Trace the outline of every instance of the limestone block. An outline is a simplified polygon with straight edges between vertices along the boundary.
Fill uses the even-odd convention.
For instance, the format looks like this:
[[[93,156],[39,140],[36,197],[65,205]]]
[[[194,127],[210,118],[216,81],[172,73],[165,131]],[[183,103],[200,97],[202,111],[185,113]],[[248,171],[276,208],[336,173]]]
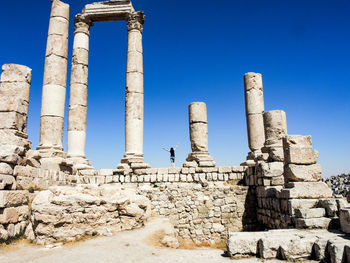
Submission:
[[[25,151],[26,150],[22,147],[21,147],[14,145],[10,145],[2,144],[4,145],[0,145],[0,162],[4,162],[12,164],[16,164],[20,161],[21,157],[19,156],[23,156]]]
[[[312,199],[321,198],[327,198],[332,197],[332,190],[323,182],[291,182],[286,185],[289,189],[283,189],[280,194],[280,197],[283,198]]]
[[[256,232],[252,233],[248,232],[229,232],[228,236],[227,245],[227,251],[230,257],[237,258],[254,256],[257,255],[257,243],[259,239],[260,239],[268,233],[266,232]]]
[[[34,177],[39,177],[40,169],[28,166],[24,166],[18,165],[14,167],[14,176],[27,177],[31,177],[36,178]]]
[[[69,36],[68,35],[69,22],[67,19],[60,17],[50,17],[50,19],[48,35],[56,34],[57,35],[61,35],[65,37]]]
[[[285,166],[285,176],[288,181],[302,182],[303,181],[316,182],[320,181],[322,177],[322,173],[321,166],[318,164],[306,165],[301,165],[289,164]]]
[[[306,260],[310,258],[312,253],[312,249],[314,244],[316,240],[316,237],[312,235],[302,234],[297,233],[297,234],[290,239],[289,242],[282,242],[279,251],[281,259],[287,260],[288,262],[292,262]]]
[[[52,3],[51,12],[50,17],[62,17],[68,19],[69,19],[69,5],[63,2],[58,0],[54,0]]]
[[[268,150],[269,156],[269,158],[273,161],[280,162],[284,162],[284,151],[282,146],[280,147],[276,146],[278,147],[269,147],[269,152]]]
[[[261,74],[257,73],[246,73],[244,76],[245,95],[245,99],[246,109],[247,114],[255,114],[257,113],[262,114],[264,110],[264,106],[263,91],[262,77]]]
[[[348,207],[340,209],[339,214],[341,229],[344,232],[348,234],[350,234],[350,208]]]
[[[281,205],[282,211],[283,211],[290,215],[294,215],[294,213],[295,209],[299,209],[301,208],[306,209],[310,209],[316,207],[317,203],[318,203],[318,199],[284,199],[282,200],[281,201]]]
[[[143,52],[142,41],[142,34],[141,32],[137,30],[138,31],[130,31],[128,34],[128,51],[135,51],[141,53]]]
[[[0,112],[16,112],[23,115],[27,115],[28,111],[28,103],[20,98],[16,97],[15,97],[4,96],[0,97]]]
[[[0,129],[0,144],[5,144],[16,145],[22,147],[26,149],[30,149],[31,147],[31,142],[22,136],[25,133],[21,133],[15,130],[7,129]]]
[[[28,82],[20,81],[18,82],[2,82],[0,88],[0,96],[3,97],[16,97],[21,99],[29,103],[30,85]]]
[[[7,230],[3,227],[5,226],[0,225],[0,239],[3,240],[7,240],[9,236]]]
[[[304,219],[311,218],[320,218],[325,216],[326,215],[325,210],[324,208],[299,208],[295,209],[295,216],[299,218],[306,218]]]
[[[13,165],[11,165],[7,163],[0,163],[0,174],[5,174],[12,175],[13,173]]]
[[[208,150],[208,135],[207,124],[201,123],[191,123],[190,126],[190,135],[192,152],[202,151],[207,152]]]
[[[329,240],[327,244],[327,251],[328,261],[326,262],[335,263],[342,263],[349,262],[349,261],[345,252],[344,254],[344,250],[345,246],[349,246],[349,241],[336,239],[337,240]]]
[[[42,116],[41,119],[40,126],[41,124],[41,129],[40,138],[41,146],[51,146],[53,145],[58,147],[62,147],[63,121],[64,121],[62,117],[44,116]]]
[[[272,145],[276,143],[281,142],[278,144],[282,145],[282,138],[283,138],[288,135],[287,134],[287,130],[286,115],[284,111],[278,110],[271,110],[273,111],[265,112],[264,115],[265,138],[266,137],[265,145]]]
[[[28,67],[22,65],[14,64],[4,64],[2,67],[2,72],[0,81],[3,83],[4,82],[25,82],[30,84],[31,82],[32,70]]]
[[[16,182],[15,178],[11,175],[6,175],[0,174],[0,190],[5,190],[3,189],[10,190],[15,190],[16,188]]]
[[[18,223],[18,213],[16,209],[17,208],[10,208],[5,208],[2,215],[1,213],[0,216],[0,224],[1,224]]]
[[[73,48],[72,63],[73,64],[79,64],[88,65],[89,57],[89,51],[83,48],[75,48],[74,50]]]
[[[87,96],[88,98],[87,91],[87,86],[84,84],[76,83],[72,83],[70,86],[69,104],[72,105],[78,105],[87,106]]]
[[[274,198],[278,197],[278,196],[283,188],[282,186],[260,186],[256,187],[256,193],[258,197],[269,198]]]
[[[26,115],[23,115],[16,112],[0,112],[0,129],[13,129],[17,130],[21,132],[25,132],[26,131],[27,119]]]
[[[285,148],[299,147],[302,148],[312,148],[312,141],[311,136],[295,135],[287,135],[283,140],[284,149]]]
[[[285,181],[284,177],[282,174],[281,176],[273,177],[272,176],[270,184],[273,186],[284,185]]]
[[[127,53],[127,68],[126,72],[128,73],[133,72],[138,72],[143,73],[143,57],[142,53],[132,51]]]
[[[63,57],[67,57],[68,53],[68,36],[66,33],[65,35],[51,34],[52,35],[48,35],[47,41],[46,52],[46,56],[55,55]]]
[[[137,72],[130,72],[126,74],[126,92],[130,93],[131,92],[135,92],[144,93],[143,84],[143,73]]]
[[[328,228],[331,221],[331,219],[330,218],[322,217],[320,218],[307,218],[309,219],[299,218],[295,219],[295,224],[296,228],[305,229],[305,228],[316,229],[320,228],[325,229],[327,229]]]
[[[192,102],[189,106],[189,122],[191,123],[189,124],[198,122],[207,123],[207,108],[205,103],[203,102]]]
[[[309,148],[291,147],[293,148],[284,148],[284,154],[285,162],[288,164],[303,164],[301,165],[313,164],[317,163],[318,157],[318,153],[315,149]]]
[[[261,114],[251,114],[247,115],[247,120],[248,136],[249,148],[253,151],[260,150],[264,145],[265,139],[264,130],[263,115]]]
[[[337,200],[334,198],[328,198],[324,199],[320,199],[318,203],[318,207],[324,208],[326,211],[327,218],[328,217],[333,217],[337,216],[338,212],[338,207]]]
[[[87,85],[88,77],[88,66],[81,64],[72,64],[71,71],[71,83],[78,83],[82,84]]]
[[[28,191],[23,191],[15,190],[17,191],[7,190],[2,190],[4,191],[0,191],[0,208],[11,207],[13,207],[23,205],[28,203],[28,198],[29,194]]]
[[[56,55],[50,55],[45,58],[44,76],[43,80],[43,84],[45,85],[50,84],[59,85],[63,87],[66,87],[67,77],[67,59]]]
[[[76,32],[74,36],[74,39],[73,50],[79,49],[83,49],[87,51],[89,51],[89,35],[85,33],[80,32]]]
[[[260,162],[258,168],[258,174],[261,174],[261,176],[266,177],[276,177],[283,176],[284,168],[284,164],[281,162],[272,162],[268,163],[264,162]]]
[[[85,106],[79,105],[69,106],[69,111],[68,130],[71,131],[85,131],[86,129],[87,109],[87,107]]]
[[[44,99],[42,101],[41,115],[43,116],[48,115],[53,116],[64,117],[65,106],[66,88],[59,85],[49,84],[43,86],[43,91],[42,95]]]

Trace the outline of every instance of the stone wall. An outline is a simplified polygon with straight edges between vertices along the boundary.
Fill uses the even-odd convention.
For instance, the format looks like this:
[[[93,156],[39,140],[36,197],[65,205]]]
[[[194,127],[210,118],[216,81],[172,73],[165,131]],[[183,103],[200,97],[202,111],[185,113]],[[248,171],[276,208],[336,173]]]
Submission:
[[[70,175],[63,172],[48,170],[27,166],[17,166],[14,173],[18,186],[30,190],[43,190],[55,185],[70,185],[79,187],[85,184],[94,184],[102,187],[106,184],[127,189],[132,189],[140,195],[147,197],[151,202],[151,211],[154,216],[163,216],[169,218],[180,238],[193,241],[197,243],[209,243],[218,242],[226,239],[228,231],[254,230],[256,226],[256,200],[254,190],[242,184],[246,170],[244,166],[200,168],[155,168],[136,170],[137,174],[118,170],[103,170],[95,171],[90,169],[83,172],[83,176],[79,170],[76,175]]]

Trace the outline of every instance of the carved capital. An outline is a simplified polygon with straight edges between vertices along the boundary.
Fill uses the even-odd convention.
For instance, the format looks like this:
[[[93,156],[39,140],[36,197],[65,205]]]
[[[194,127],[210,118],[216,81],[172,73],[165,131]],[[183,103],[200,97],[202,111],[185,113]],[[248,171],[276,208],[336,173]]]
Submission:
[[[139,30],[142,34],[143,29],[143,25],[145,20],[145,16],[143,11],[138,11],[140,12],[133,12],[128,14],[127,21],[127,27],[128,31],[135,29]]]
[[[74,23],[75,32],[83,32],[89,34],[90,27],[93,26],[93,22],[92,21],[88,16],[84,16],[84,15],[79,14],[75,16]]]

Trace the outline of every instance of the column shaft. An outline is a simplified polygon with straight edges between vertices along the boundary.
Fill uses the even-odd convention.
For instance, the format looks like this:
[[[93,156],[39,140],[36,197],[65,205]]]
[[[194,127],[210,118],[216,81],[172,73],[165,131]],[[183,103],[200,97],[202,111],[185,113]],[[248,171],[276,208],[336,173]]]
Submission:
[[[62,143],[66,87],[67,73],[68,40],[69,20],[69,5],[57,0],[53,0],[50,18],[48,35],[44,70],[41,113],[40,132],[40,144],[38,149],[48,149],[63,150]]]
[[[144,101],[143,80],[143,66],[142,35],[143,13],[135,13],[130,15],[130,17],[127,23],[128,31],[128,40],[126,82],[125,111],[125,155],[143,155],[143,105]]]
[[[78,14],[75,19],[75,26],[73,50],[71,71],[70,88],[69,105],[68,126],[67,151],[68,157],[85,157],[86,126],[87,116],[87,94],[88,72],[89,39],[89,32],[91,24],[90,20]]]
[[[264,145],[265,140],[264,127],[263,115],[264,111],[264,106],[263,89],[262,78],[261,74],[257,73],[247,73],[244,75],[245,97],[246,115],[247,121],[248,139],[250,151],[259,151]]]

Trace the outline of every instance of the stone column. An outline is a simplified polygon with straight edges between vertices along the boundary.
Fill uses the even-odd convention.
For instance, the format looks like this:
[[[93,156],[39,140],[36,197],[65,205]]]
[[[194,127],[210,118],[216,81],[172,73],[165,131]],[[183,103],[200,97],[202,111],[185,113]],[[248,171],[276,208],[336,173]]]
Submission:
[[[69,158],[74,159],[75,162],[89,164],[85,157],[86,126],[87,114],[87,93],[88,71],[89,40],[90,33],[90,27],[92,23],[90,19],[81,15],[76,15],[74,23],[75,28],[72,61],[71,71],[69,104],[68,127],[67,153]]]
[[[277,161],[284,162],[283,143],[283,138],[287,136],[287,128],[286,113],[281,110],[274,110],[263,113],[264,118],[265,142],[264,147],[261,151],[268,153],[270,161]]]
[[[47,42],[44,72],[42,98],[41,118],[40,129],[40,142],[38,150],[49,151],[59,152],[63,151],[62,141],[66,90],[67,70],[68,42],[69,16],[69,5],[57,0],[52,0],[52,5]]]
[[[142,37],[144,18],[144,13],[140,11],[129,14],[127,21],[128,38],[127,55],[126,85],[125,98],[125,154],[121,165],[117,166],[121,168],[127,168],[127,166],[134,168],[145,168],[150,166],[144,163],[143,156],[143,102],[144,98],[143,81],[143,60]]]
[[[262,78],[261,74],[257,73],[246,73],[244,76],[245,98],[246,113],[248,136],[249,147],[252,152],[260,151],[263,146],[265,141],[264,126],[263,116],[264,110],[263,86],[262,82]]]
[[[189,116],[190,136],[192,153],[190,153],[186,160],[187,161],[184,165],[184,167],[194,167],[198,166],[203,167],[212,167],[216,165],[212,158],[209,154],[208,149],[208,138],[207,115],[207,110],[205,102],[194,102],[189,105]]]

